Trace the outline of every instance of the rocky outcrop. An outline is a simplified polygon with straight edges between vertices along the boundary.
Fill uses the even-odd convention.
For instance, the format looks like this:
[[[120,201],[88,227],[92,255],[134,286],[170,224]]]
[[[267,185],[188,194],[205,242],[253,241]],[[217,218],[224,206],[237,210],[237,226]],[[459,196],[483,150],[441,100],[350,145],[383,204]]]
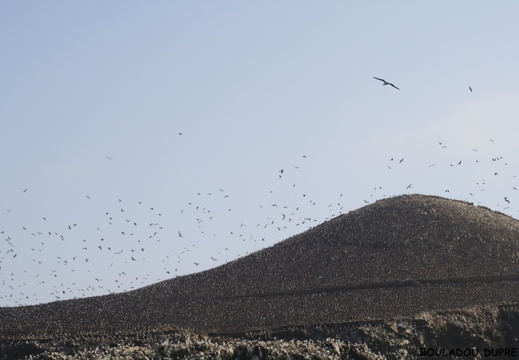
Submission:
[[[293,326],[253,332],[197,335],[188,332],[176,331],[153,333],[97,336],[93,335],[73,336],[51,339],[0,340],[0,359],[83,359],[87,358],[104,359],[226,359],[252,360],[297,359],[387,359],[422,358],[505,359],[519,357],[519,306],[503,306],[466,309],[443,312],[424,312],[415,317],[380,321],[308,326]]]

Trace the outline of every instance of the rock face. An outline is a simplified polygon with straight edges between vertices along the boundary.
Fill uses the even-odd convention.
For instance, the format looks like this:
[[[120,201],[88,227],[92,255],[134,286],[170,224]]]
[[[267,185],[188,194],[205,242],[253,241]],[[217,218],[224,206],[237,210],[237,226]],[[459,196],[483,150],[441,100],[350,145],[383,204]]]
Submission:
[[[505,359],[519,357],[519,306],[498,306],[439,312],[427,312],[408,318],[340,324],[293,326],[262,331],[214,336],[208,336],[179,331],[117,335],[70,335],[52,339],[0,340],[0,359],[87,359],[213,359],[232,360],[341,359],[389,359],[422,358]],[[455,356],[447,356],[450,352]]]
[[[292,325],[334,324],[414,316],[421,312],[519,303],[519,221],[500,213],[464,202],[424,195],[408,195],[382,200],[331,220],[270,247],[214,269],[165,281],[127,293],[15,308],[0,308],[0,338],[85,332],[104,333],[183,329],[204,333],[261,330]]]

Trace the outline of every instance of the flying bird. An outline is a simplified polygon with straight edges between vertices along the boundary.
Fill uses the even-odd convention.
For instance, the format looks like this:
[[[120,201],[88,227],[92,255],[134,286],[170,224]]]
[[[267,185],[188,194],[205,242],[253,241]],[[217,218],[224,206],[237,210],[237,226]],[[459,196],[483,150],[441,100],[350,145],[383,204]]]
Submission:
[[[373,77],[373,78],[383,82],[382,86],[387,85],[389,85],[393,87],[398,90],[401,90],[393,84],[383,79],[375,77]]]
[[[472,92],[473,91],[470,85],[469,88],[470,92]]]

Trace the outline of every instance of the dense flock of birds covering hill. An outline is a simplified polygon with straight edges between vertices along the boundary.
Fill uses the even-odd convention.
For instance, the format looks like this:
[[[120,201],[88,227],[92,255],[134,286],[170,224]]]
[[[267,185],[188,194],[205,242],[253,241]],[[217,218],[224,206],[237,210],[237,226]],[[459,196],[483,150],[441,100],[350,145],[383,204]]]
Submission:
[[[269,175],[270,183],[258,190],[261,204],[246,204],[238,194],[225,186],[208,189],[191,194],[188,201],[172,205],[158,204],[144,196],[131,198],[115,194],[106,198],[82,189],[70,195],[72,207],[53,206],[52,194],[45,198],[46,187],[17,189],[12,203],[5,204],[0,216],[0,306],[18,306],[129,291],[164,280],[214,267],[244,256],[313,227],[325,220],[329,220],[359,205],[372,203],[375,199],[422,190],[416,178],[410,179],[401,175],[410,169],[438,179],[438,187],[431,194],[443,194],[479,204],[489,204],[488,194],[492,193],[491,207],[513,215],[518,211],[515,201],[515,193],[519,188],[519,179],[491,138],[478,148],[451,151],[455,146],[441,141],[434,144],[436,152],[434,160],[424,163],[406,153],[388,158],[379,164],[386,175],[383,182],[377,179],[365,187],[370,191],[353,206],[351,194],[342,193],[344,186],[324,194],[322,189],[306,182],[319,160],[299,153],[292,163],[275,170]],[[442,176],[446,170],[456,179],[465,175],[472,186],[464,186]],[[108,157],[102,160],[108,167],[119,160]],[[316,274],[322,283],[333,279],[322,274]],[[57,208],[66,208],[66,212],[51,212]]]
[[[132,332],[142,330],[187,329],[204,332],[219,332],[265,328],[298,324],[324,324],[412,315],[421,311],[450,309],[471,306],[518,303],[519,221],[501,213],[470,203],[425,195],[406,195],[381,200],[330,220],[300,234],[274,245],[213,269],[164,281],[125,293],[62,301],[33,306],[0,308],[0,335],[9,337],[81,332]]]

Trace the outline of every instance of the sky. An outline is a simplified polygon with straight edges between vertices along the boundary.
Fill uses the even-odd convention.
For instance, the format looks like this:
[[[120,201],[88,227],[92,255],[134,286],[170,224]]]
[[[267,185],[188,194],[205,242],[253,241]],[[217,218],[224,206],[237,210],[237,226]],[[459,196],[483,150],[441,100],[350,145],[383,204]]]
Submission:
[[[209,269],[272,245],[334,217],[388,197],[413,193],[444,196],[484,206],[519,218],[519,166],[517,136],[519,132],[519,49],[518,2],[466,1],[372,1],[268,1],[254,2],[220,1],[89,2],[47,1],[4,2],[0,4],[0,172],[0,306],[20,306],[127,291],[164,280]],[[374,77],[385,79],[400,89],[386,86]]]

